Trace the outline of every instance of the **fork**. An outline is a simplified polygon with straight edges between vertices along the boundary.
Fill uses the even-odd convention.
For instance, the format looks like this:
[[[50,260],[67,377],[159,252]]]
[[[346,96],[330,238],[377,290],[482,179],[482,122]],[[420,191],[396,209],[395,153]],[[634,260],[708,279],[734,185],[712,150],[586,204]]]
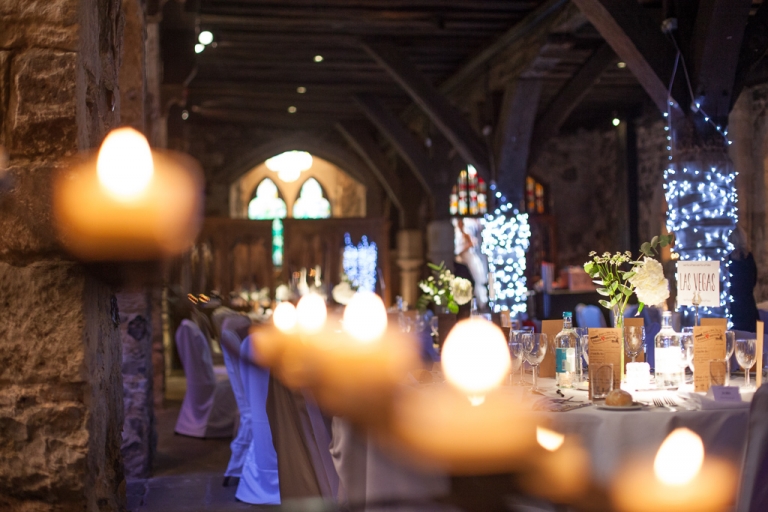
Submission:
[[[674,407],[678,407],[678,404],[672,399],[668,397],[664,397],[663,399],[665,403],[669,406]]]

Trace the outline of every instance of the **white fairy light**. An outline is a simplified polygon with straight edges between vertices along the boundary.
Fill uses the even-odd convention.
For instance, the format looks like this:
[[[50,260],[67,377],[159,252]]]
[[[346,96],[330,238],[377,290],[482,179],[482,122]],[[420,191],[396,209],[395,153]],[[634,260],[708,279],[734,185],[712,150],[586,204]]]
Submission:
[[[375,292],[378,252],[377,245],[374,241],[370,243],[365,235],[362,237],[360,242],[356,247],[351,241],[350,233],[345,233],[345,246],[342,258],[342,264],[344,271],[352,284],[362,291]]]

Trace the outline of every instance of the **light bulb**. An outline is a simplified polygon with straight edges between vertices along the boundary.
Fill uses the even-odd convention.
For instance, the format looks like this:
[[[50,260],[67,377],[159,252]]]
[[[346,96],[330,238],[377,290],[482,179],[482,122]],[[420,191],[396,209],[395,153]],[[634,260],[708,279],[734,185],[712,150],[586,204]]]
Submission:
[[[297,309],[289,302],[281,302],[275,309],[272,316],[273,323],[277,329],[283,332],[288,332],[293,330],[297,323]]]
[[[560,448],[563,444],[565,439],[564,435],[554,431],[541,427],[537,427],[537,441],[542,447],[551,452],[553,452]]]
[[[678,428],[668,435],[660,447],[654,461],[654,472],[658,480],[665,484],[672,486],[679,486],[687,484],[694,479],[701,469],[704,457],[704,448],[701,438],[694,432],[686,428]]]
[[[213,34],[209,31],[201,31],[198,37],[198,40],[200,44],[206,45],[210,44],[213,40]]]
[[[195,53],[198,54],[202,53],[205,49],[205,45],[204,45],[200,43],[196,43],[194,49]]]
[[[314,62],[319,63],[323,61],[324,59],[322,55],[317,55],[315,56],[314,57]]]
[[[152,154],[147,140],[141,133],[130,127],[116,129],[110,132],[102,143],[97,160],[97,174],[100,184],[106,189],[109,194],[119,201],[128,202],[135,199],[145,191],[153,177],[154,169]]]
[[[508,347],[501,329],[485,319],[479,318],[471,318],[460,322],[448,334],[441,354],[443,371],[447,380],[466,394],[472,396],[483,395],[500,385],[510,371],[511,361]]]
[[[344,311],[343,318],[343,324],[344,330],[357,340],[367,343],[380,339],[387,327],[387,315],[385,307],[380,297],[374,293],[369,291],[360,291],[354,294]]]
[[[618,118],[613,118],[612,122],[613,126],[619,126],[620,122],[620,119]]]
[[[314,334],[320,331],[324,326],[327,316],[327,312],[324,299],[319,295],[315,293],[309,293],[301,298],[296,308],[299,326],[302,331],[307,334]]]

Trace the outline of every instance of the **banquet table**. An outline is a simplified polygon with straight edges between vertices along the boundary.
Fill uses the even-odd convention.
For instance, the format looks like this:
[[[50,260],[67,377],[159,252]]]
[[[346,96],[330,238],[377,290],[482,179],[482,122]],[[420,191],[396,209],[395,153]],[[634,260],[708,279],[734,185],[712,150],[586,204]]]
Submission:
[[[561,433],[577,437],[590,456],[593,477],[598,484],[607,485],[612,477],[630,455],[654,454],[668,434],[678,427],[688,427],[702,438],[706,454],[727,459],[737,468],[741,468],[746,444],[751,393],[743,393],[744,404],[740,407],[709,410],[690,410],[696,402],[686,402],[676,391],[658,391],[637,392],[634,399],[644,401],[656,397],[668,396],[681,406],[676,408],[652,406],[630,411],[600,410],[594,404],[564,412],[536,411],[544,424]],[[392,458],[363,436],[357,435],[343,419],[334,418],[332,451],[340,477],[352,502],[375,502],[384,498],[405,500],[438,498],[451,492],[449,475],[435,471],[426,471],[409,466],[405,461]],[[554,379],[541,379],[538,383],[547,398],[559,398]],[[563,389],[564,398],[585,403],[589,401],[587,391]],[[530,394],[526,387],[505,386],[504,391],[523,395]],[[731,385],[743,385],[743,379],[733,379]]]

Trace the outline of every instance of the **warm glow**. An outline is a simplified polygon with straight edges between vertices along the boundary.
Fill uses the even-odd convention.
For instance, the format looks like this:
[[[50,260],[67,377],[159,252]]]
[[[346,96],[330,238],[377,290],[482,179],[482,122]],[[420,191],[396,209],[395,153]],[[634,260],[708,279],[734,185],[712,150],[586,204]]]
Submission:
[[[619,126],[620,122],[620,119],[618,118],[613,118],[612,122],[613,126]]]
[[[206,45],[210,44],[213,40],[213,34],[209,31],[203,31],[199,33],[198,40],[200,44]]]
[[[323,56],[319,55],[316,55],[314,58],[314,62],[318,63],[323,61],[324,60]]]
[[[270,170],[278,173],[278,177],[284,182],[288,183],[296,181],[300,176],[301,172],[305,171],[311,168],[313,164],[313,159],[310,153],[303,151],[287,151],[268,159],[265,163],[266,167]]]
[[[620,62],[617,62],[617,66],[619,69],[623,69],[626,68],[626,63],[622,61],[618,61]]]
[[[386,309],[380,297],[373,292],[365,291],[360,291],[354,294],[344,311],[343,318],[343,322],[344,330],[348,332],[351,336],[360,341],[366,343],[374,341],[380,338],[386,329],[387,325],[387,316]]]
[[[297,112],[297,108],[294,106],[289,106],[287,110],[288,112],[292,114]]]
[[[446,379],[452,384],[467,394],[475,396],[484,394],[501,384],[510,371],[511,361],[508,347],[501,329],[485,319],[472,318],[458,323],[449,333],[442,351],[442,366]]]
[[[552,452],[556,451],[563,445],[565,438],[563,434],[541,427],[537,427],[537,443],[545,449]]]
[[[153,177],[154,169],[152,154],[147,140],[140,132],[128,127],[116,129],[110,132],[102,143],[97,160],[97,173],[100,184],[117,200],[128,202],[135,199],[145,191]]]
[[[704,448],[701,438],[694,432],[686,428],[678,428],[665,439],[658,451],[654,461],[654,472],[656,476],[662,483],[673,486],[680,486],[688,483],[696,477],[701,469],[704,457]]]
[[[302,94],[306,93],[306,87],[301,86],[297,88],[297,93]]]
[[[273,322],[276,328],[283,332],[288,332],[294,329],[297,323],[297,309],[289,302],[282,302],[277,305],[272,316]]]
[[[313,293],[309,293],[299,300],[296,310],[300,329],[307,334],[314,334],[320,331],[325,323],[327,315],[326,305],[324,300],[320,295]]]

